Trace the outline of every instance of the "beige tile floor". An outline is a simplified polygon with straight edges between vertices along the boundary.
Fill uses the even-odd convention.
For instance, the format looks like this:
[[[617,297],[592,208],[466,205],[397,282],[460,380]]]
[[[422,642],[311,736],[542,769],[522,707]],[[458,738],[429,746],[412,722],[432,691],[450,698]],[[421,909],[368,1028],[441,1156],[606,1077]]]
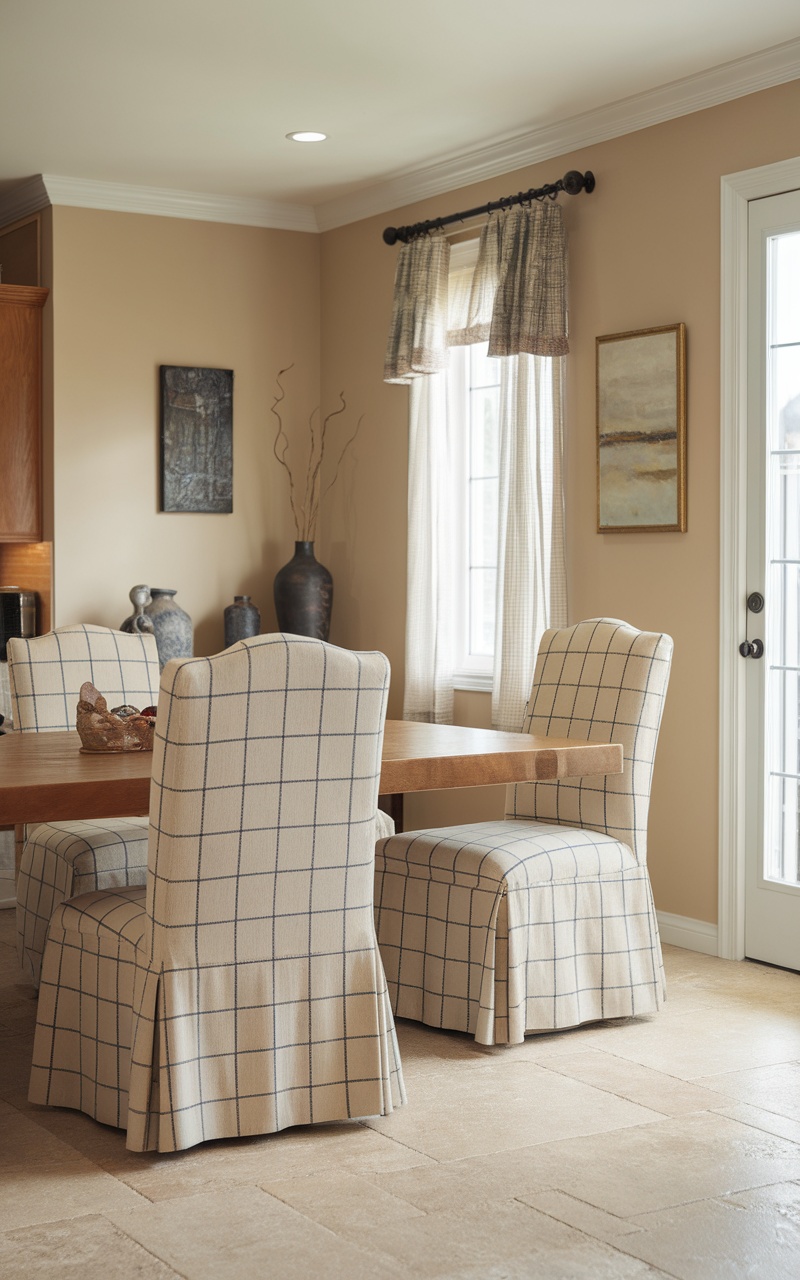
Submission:
[[[688,1280],[797,1280],[800,1275],[800,977],[755,965],[726,962],[667,947],[669,1002],[659,1017],[604,1024],[538,1038],[507,1050],[483,1050],[464,1037],[402,1023],[399,1030],[410,1104],[386,1119],[292,1131],[264,1138],[214,1143],[173,1156],[128,1154],[122,1135],[76,1113],[34,1108],[25,1099],[36,1001],[17,975],[10,910],[0,914],[0,1276],[104,1280],[151,1277],[388,1280],[417,1277],[606,1279],[667,1276]]]

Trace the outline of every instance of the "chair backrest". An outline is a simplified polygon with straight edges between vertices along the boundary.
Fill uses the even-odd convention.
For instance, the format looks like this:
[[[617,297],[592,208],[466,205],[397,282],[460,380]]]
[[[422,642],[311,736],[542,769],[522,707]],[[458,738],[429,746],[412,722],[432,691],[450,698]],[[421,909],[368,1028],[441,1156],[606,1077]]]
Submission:
[[[375,953],[373,901],[375,826],[390,665],[383,654],[349,652],[310,638],[273,633],[247,639],[212,657],[174,660],[163,671],[157,719],[151,794],[146,936],[143,943],[153,962],[167,969],[209,969],[235,965],[264,966],[275,993],[284,986],[276,967],[283,961],[309,964],[308,980],[320,996],[341,981],[343,967]],[[363,977],[375,960],[364,958]]]
[[[62,730],[74,728],[81,684],[89,679],[106,698],[109,708],[129,703],[141,710],[157,701],[160,674],[156,643],[153,635],[130,634],[95,625],[77,624],[59,628],[42,636],[29,639],[10,638],[7,646],[13,725],[21,731]]]
[[[624,750],[624,773],[545,783],[525,783],[507,788],[506,817],[528,818],[605,832],[631,847],[638,862],[645,862],[647,825],[653,764],[674,647],[670,636],[640,631],[616,619],[591,619],[571,627],[546,631],[541,640],[523,731],[582,740],[622,743]]]

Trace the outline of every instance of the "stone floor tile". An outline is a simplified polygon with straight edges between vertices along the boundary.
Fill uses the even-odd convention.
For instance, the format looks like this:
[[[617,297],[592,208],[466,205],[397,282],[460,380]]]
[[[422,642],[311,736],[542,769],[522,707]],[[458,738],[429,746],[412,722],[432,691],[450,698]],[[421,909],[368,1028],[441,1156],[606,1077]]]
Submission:
[[[800,1060],[741,1071],[729,1071],[703,1078],[697,1082],[723,1095],[749,1105],[769,1111],[800,1122]],[[800,1021],[800,1007],[797,1015]]]
[[[261,1184],[263,1190],[315,1221],[338,1233],[357,1239],[362,1230],[380,1221],[382,1225],[422,1215],[424,1211],[381,1188],[374,1180],[338,1170],[322,1174]]]
[[[189,1280],[241,1280],[252,1277],[273,1277],[278,1280],[305,1280],[317,1276],[332,1280],[403,1280],[403,1271],[376,1247],[362,1247],[338,1236],[258,1188],[243,1187],[221,1193],[196,1195],[181,1200],[178,1215],[172,1202],[107,1215],[117,1227]]]
[[[623,1219],[688,1202],[800,1177],[800,1146],[708,1111],[664,1120],[656,1124],[622,1129],[610,1135],[597,1135],[540,1146],[533,1157],[541,1181]]]
[[[0,1102],[0,1176],[11,1174],[19,1168],[27,1169],[37,1165],[51,1165],[59,1167],[69,1164],[87,1163],[73,1147],[37,1124],[28,1115],[21,1113],[6,1102]]]
[[[717,1113],[731,1119],[800,1144],[800,1121],[788,1118],[773,1111],[769,1111],[742,1103],[717,1109]]]
[[[594,1238],[614,1243],[619,1236],[630,1234],[641,1229],[631,1221],[615,1216],[557,1190],[549,1190],[531,1195],[519,1195],[518,1199],[545,1214],[569,1225]]]
[[[76,1153],[73,1157],[60,1162],[42,1161],[29,1164],[19,1161],[13,1169],[6,1167],[0,1175],[0,1232],[84,1215],[89,1207],[95,1213],[134,1207],[144,1203],[141,1196]]]
[[[619,1247],[634,1256],[668,1270],[680,1280],[795,1280],[800,1273],[800,1186],[765,1187],[736,1197],[700,1201],[636,1218],[640,1231],[619,1241]]]
[[[51,1280],[55,1275],[61,1280],[169,1280],[179,1274],[116,1228],[102,1216],[91,1214],[66,1220],[23,1228],[0,1235],[0,1273],[9,1280]]]
[[[294,1129],[260,1137],[215,1141],[177,1153],[132,1153],[123,1148],[115,1155],[110,1154],[102,1160],[103,1167],[149,1200],[157,1201],[198,1194],[324,1174],[336,1170],[370,1176],[378,1171],[403,1169],[429,1162],[428,1158],[357,1122]]]
[[[540,1161],[538,1152],[551,1149],[532,1146],[480,1157],[441,1163],[433,1162],[415,1168],[375,1174],[375,1183],[389,1192],[428,1212],[447,1212],[455,1207],[466,1210],[492,1202],[526,1198],[552,1188],[551,1162]]]
[[[590,1047],[605,1049],[619,1057],[659,1071],[668,1060],[670,1074],[685,1080],[697,1081],[724,1072],[739,1071],[791,1061],[800,1057],[800,1018],[794,1003],[763,1009],[756,1001],[730,1009],[713,1005],[689,1012],[669,1013],[665,1009],[657,1018],[637,1020],[624,1026],[599,1028],[593,1036]]]
[[[708,1087],[679,1079],[667,1073],[616,1057],[611,1049],[605,1050],[591,1048],[573,1053],[563,1053],[544,1065],[548,1069],[609,1092],[665,1115],[678,1115],[695,1111],[717,1109],[725,1102],[725,1098],[713,1090],[713,1085],[709,1080]]]
[[[446,1075],[424,1076],[416,1081],[411,1104],[388,1117],[371,1119],[367,1123],[378,1131],[437,1160],[453,1160],[588,1133],[607,1131],[630,1125],[644,1125],[661,1119],[660,1114],[549,1071],[534,1063],[497,1061],[451,1077]]]
[[[471,1280],[485,1280],[490,1277],[517,1278],[545,1277],[549,1280],[639,1280],[640,1276],[654,1280],[649,1265],[636,1261],[613,1247],[526,1205],[512,1201],[470,1207],[469,1213],[432,1213],[399,1223],[377,1224],[363,1231],[362,1244],[374,1245],[397,1260],[407,1277],[458,1277]]]

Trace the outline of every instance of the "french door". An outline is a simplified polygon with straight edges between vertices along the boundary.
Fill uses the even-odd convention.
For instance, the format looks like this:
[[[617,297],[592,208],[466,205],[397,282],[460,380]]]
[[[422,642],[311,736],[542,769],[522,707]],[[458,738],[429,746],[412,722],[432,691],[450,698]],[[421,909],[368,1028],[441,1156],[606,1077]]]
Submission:
[[[746,797],[745,954],[749,957],[800,971],[800,195],[800,191],[750,201],[748,213],[748,378],[747,631],[739,650],[746,665],[747,793]]]

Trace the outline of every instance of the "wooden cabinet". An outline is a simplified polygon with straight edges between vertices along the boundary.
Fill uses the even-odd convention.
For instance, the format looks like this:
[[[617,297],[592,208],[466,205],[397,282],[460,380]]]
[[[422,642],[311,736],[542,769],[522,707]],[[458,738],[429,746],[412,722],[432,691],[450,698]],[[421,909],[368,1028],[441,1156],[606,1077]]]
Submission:
[[[0,284],[0,542],[38,542],[42,535],[41,470],[41,352],[42,310],[50,290],[43,288]]]

